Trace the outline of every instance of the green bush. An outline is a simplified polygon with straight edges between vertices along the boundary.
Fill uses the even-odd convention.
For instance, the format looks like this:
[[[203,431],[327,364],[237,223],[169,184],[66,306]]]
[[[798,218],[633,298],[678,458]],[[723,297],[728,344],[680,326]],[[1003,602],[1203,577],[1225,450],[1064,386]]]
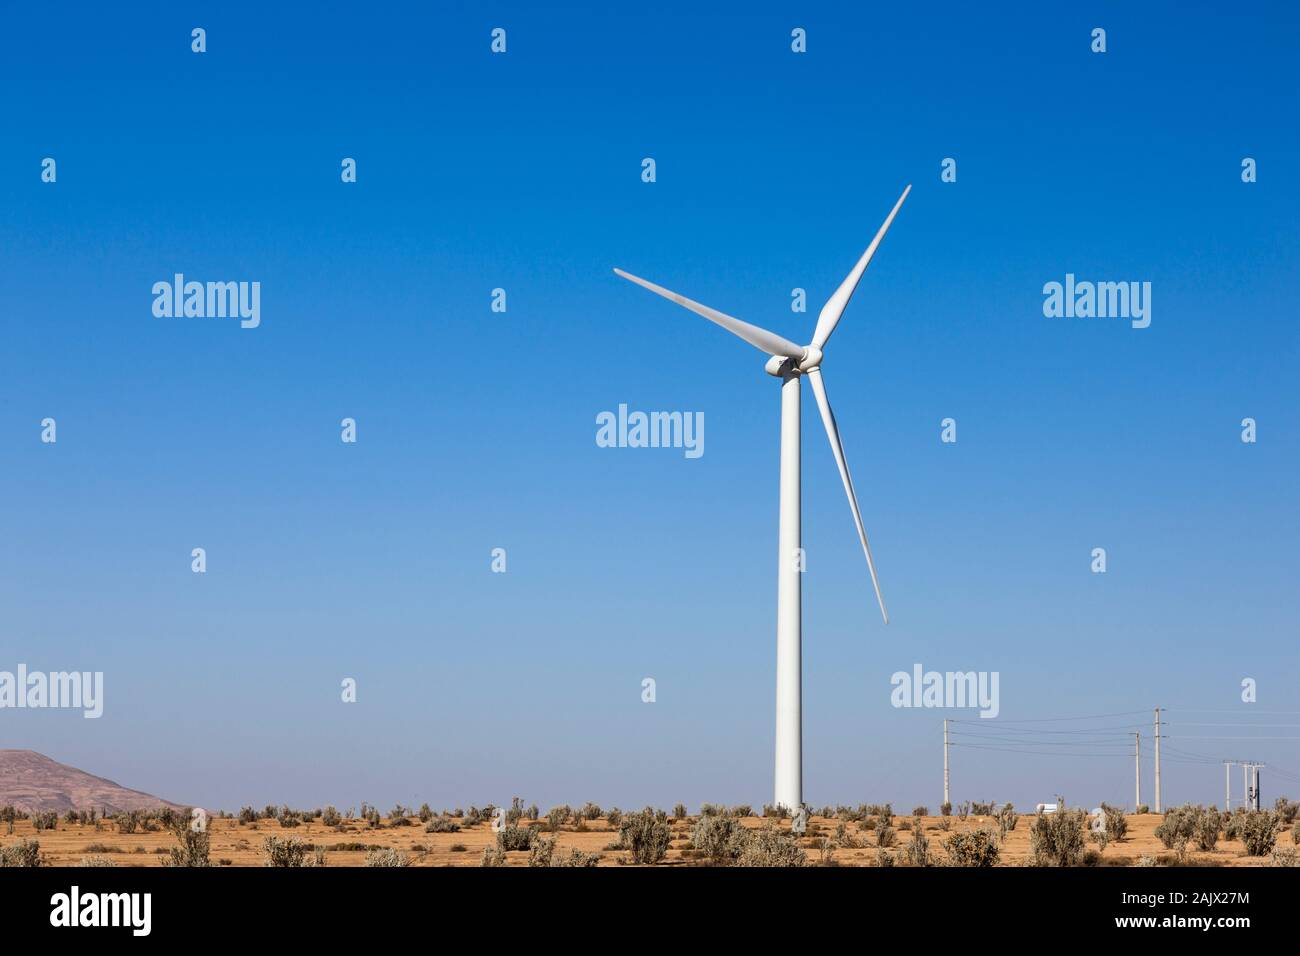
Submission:
[[[435,816],[426,823],[425,831],[429,833],[450,833],[459,832],[462,827],[451,818],[444,816]]]
[[[914,807],[912,813],[913,817],[924,817],[929,816],[929,812],[928,807],[922,805]]]
[[[33,812],[32,817],[33,826],[36,831],[51,830],[57,830],[58,822],[58,813],[54,811]]]
[[[941,804],[940,810],[943,817],[949,817],[952,813],[952,806],[951,802],[946,801]]]
[[[679,802],[674,807],[673,814],[674,820],[684,820],[687,816],[687,810],[685,805]]]
[[[321,820],[323,825],[328,827],[335,828],[341,825],[342,821],[342,817],[334,806],[331,805],[324,808],[321,814]]]

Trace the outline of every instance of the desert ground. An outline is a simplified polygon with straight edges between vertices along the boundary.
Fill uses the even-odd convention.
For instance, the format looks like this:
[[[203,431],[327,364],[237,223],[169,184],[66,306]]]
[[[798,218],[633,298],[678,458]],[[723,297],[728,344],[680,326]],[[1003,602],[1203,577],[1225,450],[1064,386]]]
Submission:
[[[404,851],[413,866],[481,866],[484,850],[497,844],[490,820],[450,833],[430,833],[414,815],[407,825],[393,826],[390,817],[376,827],[361,819],[347,819],[338,827],[326,827],[319,819],[286,829],[270,818],[244,824],[233,818],[213,818],[209,823],[211,864],[221,866],[262,866],[266,861],[262,846],[267,837],[298,840],[324,850],[326,866],[364,866],[367,851],[377,847]],[[109,821],[97,825],[68,823],[60,819],[55,830],[34,831],[32,820],[17,820],[12,835],[0,825],[0,848],[25,838],[39,840],[43,866],[76,866],[89,855],[107,859],[119,866],[161,866],[170,848],[177,846],[176,836],[164,829],[123,834]],[[846,840],[826,854],[823,842],[835,843],[840,819],[813,816],[800,843],[812,865],[876,866],[879,854],[875,834],[854,822],[845,822]],[[1098,851],[1093,864],[1104,866],[1133,866],[1144,856],[1154,859],[1157,865],[1176,865],[1175,853],[1162,845],[1153,832],[1163,818],[1156,814],[1129,814],[1127,837]],[[630,865],[631,853],[613,848],[619,833],[602,817],[577,826],[571,821],[552,833],[545,820],[520,822],[557,839],[557,854],[575,849],[601,855],[599,866]],[[952,834],[987,827],[997,831],[995,818],[970,816],[963,820],[954,815],[945,819],[934,816],[920,817],[934,864],[947,863],[943,841]],[[1205,852],[1190,847],[1184,866],[1268,866],[1268,857],[1248,857],[1241,841],[1220,838],[1216,850]],[[660,866],[708,865],[690,843],[690,829],[698,817],[671,820],[672,844]],[[1023,815],[1002,844],[999,866],[1028,865],[1031,815]],[[897,815],[892,819],[897,841],[891,849],[897,865],[906,865],[903,850],[911,839],[914,817]],[[529,852],[506,852],[505,865],[528,866]],[[771,820],[752,816],[740,819],[745,828],[758,829],[774,824]],[[1279,834],[1278,848],[1292,845],[1290,832]],[[789,818],[775,825],[788,834]]]

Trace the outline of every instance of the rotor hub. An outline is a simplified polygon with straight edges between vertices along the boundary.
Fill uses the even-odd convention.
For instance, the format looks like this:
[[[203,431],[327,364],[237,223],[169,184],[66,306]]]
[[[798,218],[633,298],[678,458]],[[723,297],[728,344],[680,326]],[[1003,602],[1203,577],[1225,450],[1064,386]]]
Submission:
[[[805,348],[803,357],[798,364],[798,368],[800,372],[808,372],[819,367],[821,365],[823,358],[822,350],[816,346],[811,344]]]
[[[804,374],[820,367],[823,357],[822,349],[810,344],[803,349],[803,356],[798,359],[781,355],[774,355],[769,358],[765,366],[765,372],[775,377],[784,377],[791,374]]]

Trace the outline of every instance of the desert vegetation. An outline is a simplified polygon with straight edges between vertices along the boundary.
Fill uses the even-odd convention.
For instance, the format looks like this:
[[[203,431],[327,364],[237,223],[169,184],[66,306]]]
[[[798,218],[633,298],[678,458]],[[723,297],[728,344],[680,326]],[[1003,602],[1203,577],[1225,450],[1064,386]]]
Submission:
[[[627,812],[590,801],[553,807],[546,813],[516,796],[507,807],[471,805],[468,809],[394,806],[386,815],[367,802],[356,808],[295,809],[284,805],[208,815],[205,827],[194,828],[190,810],[178,807],[109,813],[93,810],[35,814],[0,806],[0,866],[345,866],[406,867],[462,865],[549,867],[634,866],[781,866],[980,867],[1018,865],[1055,866],[1295,866],[1300,855],[1300,815],[1295,804],[1282,797],[1270,810],[1225,812],[1188,803],[1162,814],[1129,814],[1107,803],[1092,813],[1060,803],[1058,812],[1029,814],[1024,827],[1012,803],[974,801],[931,815],[917,805],[910,816],[897,816],[888,802],[804,807],[806,829],[795,833],[795,816],[785,807],[704,803],[694,815],[680,802],[669,811],[653,807]]]

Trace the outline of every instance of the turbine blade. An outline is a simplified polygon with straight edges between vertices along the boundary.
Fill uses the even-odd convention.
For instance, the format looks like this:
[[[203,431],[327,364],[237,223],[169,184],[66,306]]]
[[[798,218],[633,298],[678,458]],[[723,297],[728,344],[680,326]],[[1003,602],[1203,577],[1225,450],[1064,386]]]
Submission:
[[[615,268],[615,273],[702,316],[729,331],[768,354],[800,359],[805,355],[803,348],[774,333],[730,316],[696,302],[653,283]]]
[[[808,374],[827,434],[841,477],[868,565],[872,581],[885,624],[890,623],[874,564],[855,491],[845,457],[836,421],[830,406],[819,368],[814,368]]]
[[[823,348],[836,327],[860,279],[910,191],[910,183],[905,189],[872,241],[851,272],[821,310],[815,330],[812,344],[818,348]]]

